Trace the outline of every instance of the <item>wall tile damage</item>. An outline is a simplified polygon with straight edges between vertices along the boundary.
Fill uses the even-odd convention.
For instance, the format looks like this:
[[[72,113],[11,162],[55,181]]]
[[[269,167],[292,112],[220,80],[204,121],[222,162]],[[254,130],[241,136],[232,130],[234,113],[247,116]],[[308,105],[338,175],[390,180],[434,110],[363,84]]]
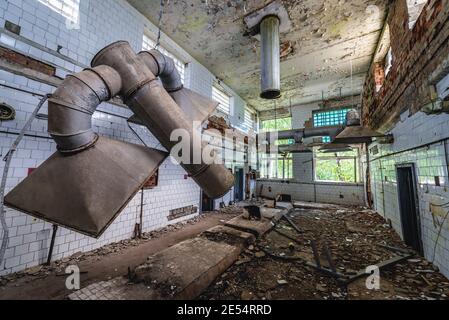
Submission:
[[[420,13],[411,29],[409,22],[408,1],[402,0],[392,2],[386,22],[389,26],[393,59],[392,68],[384,80],[379,82],[379,66],[374,63],[365,83],[362,103],[364,124],[377,128],[394,135],[394,143],[390,145],[372,144],[370,148],[371,185],[374,201],[374,209],[390,221],[397,232],[403,237],[403,223],[401,219],[398,191],[397,166],[412,164],[415,172],[419,204],[419,217],[424,256],[440,268],[442,273],[449,277],[449,222],[447,218],[447,208],[441,208],[442,204],[449,202],[448,161],[449,115],[444,113],[425,114],[426,106],[436,102],[433,86],[448,73],[449,31],[447,20],[449,15],[449,7],[446,1],[436,0],[418,1]],[[377,93],[376,85],[382,85]]]

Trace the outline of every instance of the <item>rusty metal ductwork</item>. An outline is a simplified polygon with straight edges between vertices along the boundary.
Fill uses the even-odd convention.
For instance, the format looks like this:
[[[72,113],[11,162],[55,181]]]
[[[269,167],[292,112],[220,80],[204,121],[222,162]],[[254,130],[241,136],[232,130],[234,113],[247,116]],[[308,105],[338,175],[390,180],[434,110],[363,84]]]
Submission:
[[[92,115],[99,104],[103,101],[107,101],[121,91],[122,83],[120,75],[112,68],[101,65],[66,78],[51,97],[48,106],[49,112],[48,129],[57,144],[58,150],[31,174],[5,196],[5,205],[44,220],[93,237],[99,237],[168,156],[165,152],[141,146],[100,137],[92,131],[91,122]]]
[[[296,143],[301,143],[303,138],[307,138],[325,136],[329,136],[333,138],[337,136],[341,132],[344,130],[344,126],[326,126],[322,127],[306,128],[281,131],[280,131],[273,134],[273,138],[274,137],[279,140],[286,139],[294,139]],[[270,133],[268,133],[268,137],[270,140]]]
[[[218,106],[218,102],[214,101],[186,88],[182,85],[181,78],[178,71],[175,67],[173,59],[164,55],[158,51],[154,49],[150,51],[141,51],[138,55],[154,75],[160,78],[164,87],[173,99],[184,112],[187,117],[192,121],[196,121],[202,123],[207,120]],[[141,120],[139,124],[143,124]]]
[[[175,91],[179,90],[183,88],[183,86],[180,75],[175,66],[173,59],[163,54],[157,50],[154,49],[150,51],[143,51],[138,54],[153,74],[161,79],[162,83],[164,87],[169,93]]]
[[[115,69],[121,75],[123,85],[120,94],[125,102],[168,151],[178,142],[170,141],[170,136],[175,129],[185,129],[190,137],[190,164],[180,164],[192,177],[210,198],[217,198],[227,193],[234,183],[234,176],[221,164],[206,164],[202,162],[197,164],[192,164],[194,159],[193,148],[195,144],[193,140],[195,130],[201,130],[200,126],[193,128],[192,117],[188,116],[159,83],[155,81],[156,77],[147,64],[142,62],[141,56],[136,55],[128,43],[123,40],[112,44],[100,51],[93,59],[92,66],[107,65]],[[202,142],[203,148],[208,143]]]
[[[173,97],[183,105],[182,110],[155,79],[154,75],[132,50],[127,42],[118,42],[107,47],[94,58],[92,68],[66,78],[49,100],[49,112],[48,129],[57,144],[58,151],[54,154],[18,185],[5,198],[5,205],[49,222],[98,238],[167,157],[167,153],[154,149],[101,137],[93,132],[91,122],[92,115],[101,102],[106,101],[119,94],[142,121],[168,150],[171,146],[170,135],[173,129],[183,128],[191,134],[201,128],[193,128],[192,120],[204,120],[218,105],[205,98],[181,87],[179,76],[173,69],[174,65],[166,60],[163,68],[158,66],[163,73],[164,82],[172,91]],[[194,165],[182,165],[186,170],[211,198],[219,197],[228,191],[233,185],[233,175],[222,165],[201,163]],[[190,118],[185,115],[186,111],[191,113]]]
[[[87,69],[77,74],[68,76],[52,95],[48,102],[48,131],[55,141],[60,152],[73,152],[80,151],[90,146],[96,142],[98,136],[92,129],[91,118],[97,107],[101,102],[109,100],[117,94],[121,87],[121,79],[119,74],[112,68],[105,66],[99,66],[92,69]]]

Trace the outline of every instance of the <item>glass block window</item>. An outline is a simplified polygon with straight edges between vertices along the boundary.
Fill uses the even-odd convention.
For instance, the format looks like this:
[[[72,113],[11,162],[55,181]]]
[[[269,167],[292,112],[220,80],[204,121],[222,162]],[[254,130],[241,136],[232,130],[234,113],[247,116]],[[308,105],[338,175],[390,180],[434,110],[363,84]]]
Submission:
[[[179,73],[183,84],[185,83],[185,68],[186,70],[185,62],[182,61],[170,52],[161,46],[159,45],[160,46],[156,49],[159,51],[163,54],[173,59],[175,66]],[[156,42],[152,40],[152,39],[145,35],[143,37],[142,49],[145,50],[149,50],[147,51],[154,49],[156,45]]]
[[[73,22],[78,22],[79,20],[79,10],[80,0],[38,0],[38,1],[64,17],[69,20]]]
[[[341,125],[345,124],[346,120],[346,116],[347,112],[351,110],[350,108],[344,108],[342,109],[333,110],[327,111],[317,111],[313,113],[314,126],[317,127],[330,126]],[[323,137],[323,143],[331,143],[331,138],[329,137]]]
[[[214,85],[212,88],[212,99],[220,103],[217,109],[218,110],[227,115],[230,115],[230,96],[223,90]]]

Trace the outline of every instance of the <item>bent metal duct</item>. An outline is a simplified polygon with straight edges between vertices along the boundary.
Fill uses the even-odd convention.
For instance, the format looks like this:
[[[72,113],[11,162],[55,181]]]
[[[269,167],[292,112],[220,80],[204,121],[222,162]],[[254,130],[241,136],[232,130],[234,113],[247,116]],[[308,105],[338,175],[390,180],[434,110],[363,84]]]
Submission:
[[[99,104],[119,95],[141,121],[168,151],[176,143],[169,140],[171,132],[176,129],[185,129],[193,138],[193,132],[202,128],[193,126],[193,121],[203,123],[218,105],[214,102],[183,87],[176,69],[171,59],[154,50],[148,53],[135,54],[127,42],[121,41],[112,44],[101,50],[93,60],[91,68],[67,77],[54,93],[48,103],[48,131],[55,141],[58,149],[53,155],[11,191],[5,198],[6,205],[39,218],[93,237],[99,237],[166,158],[168,154],[159,150],[100,137],[92,131],[92,116]],[[184,168],[210,198],[217,198],[227,193],[234,183],[233,175],[221,164],[181,164]],[[161,78],[164,88],[156,80],[157,75]]]

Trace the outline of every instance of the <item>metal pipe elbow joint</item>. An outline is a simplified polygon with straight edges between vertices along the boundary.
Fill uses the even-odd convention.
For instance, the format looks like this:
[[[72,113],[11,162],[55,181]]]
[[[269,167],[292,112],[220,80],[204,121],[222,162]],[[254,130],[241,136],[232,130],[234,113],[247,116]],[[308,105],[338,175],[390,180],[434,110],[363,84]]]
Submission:
[[[169,92],[177,91],[183,88],[181,77],[176,67],[173,59],[163,54],[157,50],[154,49],[149,51],[141,51],[138,55],[151,71],[155,76],[160,78],[165,89]]]
[[[92,131],[92,116],[99,104],[112,98],[120,91],[122,84],[120,75],[113,69],[107,66],[101,65],[94,68],[85,70],[74,75],[69,75],[56,90],[48,101],[48,131],[56,143],[59,151],[63,153],[77,152],[85,149],[93,145],[97,141],[98,135]]]
[[[92,66],[107,65],[116,70],[120,74],[123,84],[120,94],[125,102],[167,150],[171,150],[178,142],[170,139],[173,132],[179,129],[185,130],[189,135],[191,148],[195,145],[194,141],[195,131],[202,129],[193,126],[192,121],[168,93],[167,89],[175,90],[182,87],[181,80],[176,77],[170,78],[168,74],[177,74],[174,65],[167,64],[158,66],[158,73],[161,77],[161,70],[168,75],[164,79],[167,88],[163,88],[156,80],[156,76],[151,69],[155,69],[155,63],[147,63],[142,60],[142,55],[138,56],[126,41],[119,41],[104,48],[92,59]],[[191,151],[190,163],[180,163],[183,167],[210,198],[217,198],[227,193],[234,183],[233,175],[222,165],[217,164],[195,163],[194,158]]]

